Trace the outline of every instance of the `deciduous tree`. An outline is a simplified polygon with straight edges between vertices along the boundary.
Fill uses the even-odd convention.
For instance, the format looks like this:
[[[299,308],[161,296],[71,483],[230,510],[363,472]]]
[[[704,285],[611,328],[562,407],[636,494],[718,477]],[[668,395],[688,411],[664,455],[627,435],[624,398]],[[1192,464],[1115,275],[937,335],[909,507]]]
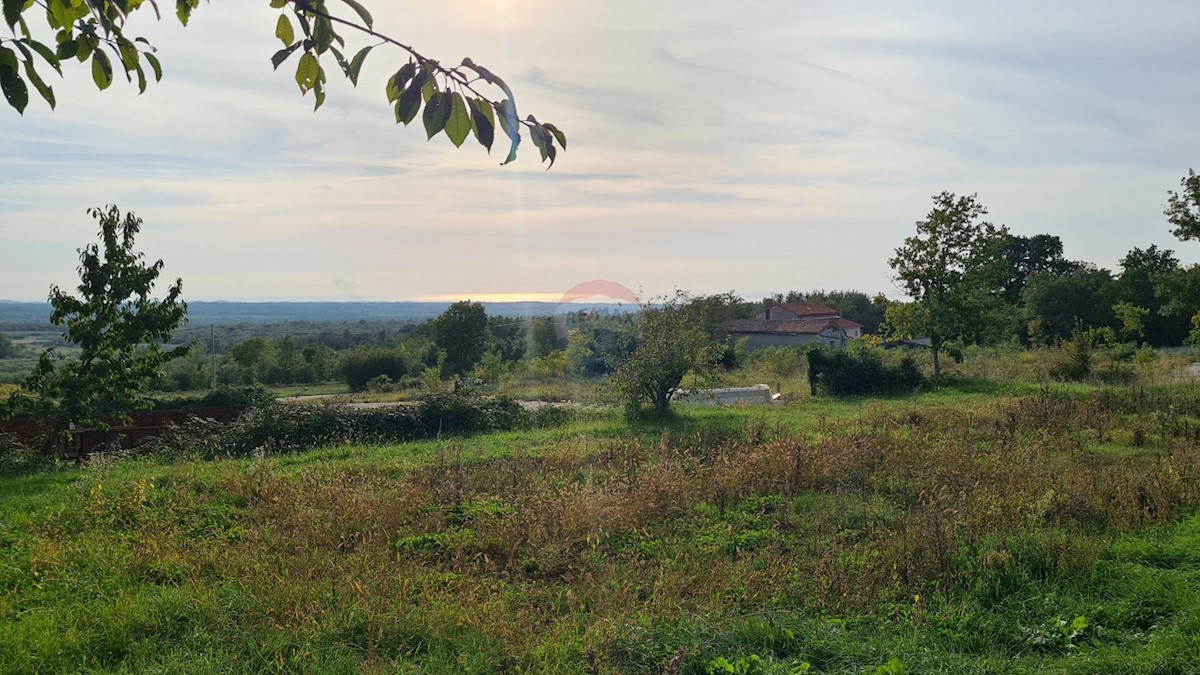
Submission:
[[[445,65],[399,40],[376,31],[373,16],[358,0],[341,0],[332,7],[324,0],[270,0],[270,6],[280,10],[273,32],[283,45],[270,59],[276,70],[296,55],[294,77],[302,95],[312,92],[315,110],[326,100],[327,68],[331,63],[356,87],[364,63],[375,48],[389,48],[405,55],[383,87],[397,123],[409,124],[419,116],[429,139],[442,132],[458,148],[472,135],[490,152],[498,126],[508,145],[504,165],[515,160],[523,126],[545,162],[553,164],[559,151],[566,148],[565,134],[553,124],[540,122],[533,116],[519,117],[513,91],[499,75],[465,57],[458,66]],[[88,63],[92,79],[101,91],[110,87],[118,70],[144,93],[150,79],[161,80],[164,70],[149,41],[126,31],[129,18],[147,13],[147,6],[161,19],[158,0],[0,0],[4,22],[14,34],[12,38],[0,37],[0,90],[11,107],[23,114],[33,88],[52,109],[58,102],[52,86],[46,82],[51,71],[60,76],[70,62]],[[175,14],[184,27],[201,0],[175,0]],[[364,37],[367,42],[351,55],[342,30]]]
[[[656,306],[645,306],[638,315],[639,325],[637,346],[628,360],[622,364],[614,375],[614,380],[630,414],[636,413],[645,404],[649,404],[657,415],[668,413],[671,398],[680,388],[684,377],[688,372],[702,370],[710,366],[721,353],[703,329],[694,307],[689,305],[687,296],[679,293],[673,298]]]
[[[162,349],[174,330],[185,321],[187,305],[181,300],[182,282],[178,278],[168,289],[164,299],[151,297],[163,266],[162,259],[148,265],[133,244],[143,222],[132,213],[122,215],[116,206],[88,210],[100,223],[100,243],[80,249],[78,297],[53,286],[50,291],[51,323],[66,328],[62,337],[79,348],[78,356],[67,356],[51,348],[43,352],[33,372],[23,382],[22,391],[8,402],[18,411],[35,414],[48,424],[47,446],[56,442],[71,424],[92,425],[109,418],[120,418],[148,405],[147,389],[162,365],[187,353],[187,346]]]
[[[913,300],[917,307],[889,310],[887,320],[897,332],[913,337],[926,336],[930,338],[935,376],[940,374],[940,351],[947,340],[974,333],[992,298],[990,292],[996,285],[1003,239],[1008,230],[980,220],[987,212],[974,195],[958,197],[948,191],[933,197],[934,206],[925,219],[916,223],[917,235],[907,238],[889,262],[896,274],[895,281]]]
[[[1182,178],[1180,182],[1181,187],[1180,192],[1169,191],[1168,205],[1164,213],[1175,228],[1171,233],[1181,240],[1200,239],[1200,176],[1190,169],[1188,175]]]
[[[488,320],[485,309],[481,303],[469,301],[461,301],[453,304],[433,322],[436,347],[446,354],[443,369],[443,375],[460,374],[469,371],[482,357],[488,348]]]

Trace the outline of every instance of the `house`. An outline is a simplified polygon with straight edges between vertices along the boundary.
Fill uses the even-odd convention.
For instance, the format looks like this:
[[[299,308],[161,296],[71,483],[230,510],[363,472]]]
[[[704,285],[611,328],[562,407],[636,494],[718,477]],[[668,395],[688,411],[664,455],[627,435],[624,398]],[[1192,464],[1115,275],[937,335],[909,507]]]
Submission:
[[[817,303],[778,303],[769,299],[764,301],[764,308],[754,319],[730,321],[726,329],[735,341],[746,338],[748,348],[772,346],[790,346],[815,343],[831,346],[842,346],[850,339],[861,337],[863,325],[841,317],[839,310]]]

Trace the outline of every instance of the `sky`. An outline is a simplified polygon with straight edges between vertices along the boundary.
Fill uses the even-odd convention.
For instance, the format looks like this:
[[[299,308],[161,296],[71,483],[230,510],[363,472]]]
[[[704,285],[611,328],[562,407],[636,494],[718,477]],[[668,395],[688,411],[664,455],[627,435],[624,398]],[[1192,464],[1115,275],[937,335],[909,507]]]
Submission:
[[[787,290],[852,289],[898,296],[887,261],[941,191],[978,195],[991,220],[1021,235],[1060,235],[1067,256],[1112,268],[1131,247],[1168,246],[1187,264],[1200,262],[1200,245],[1175,241],[1162,213],[1167,195],[1191,166],[1200,170],[1200,5],[1193,1],[817,2],[806,0],[682,1],[455,0],[438,4],[367,1],[378,30],[450,65],[467,56],[503,77],[515,91],[519,112],[555,124],[567,134],[568,149],[548,172],[527,138],[516,163],[502,167],[500,143],[490,156],[471,139],[458,150],[442,134],[427,142],[421,125],[397,126],[383,92],[386,79],[406,58],[398,49],[375,48],[354,90],[329,59],[329,100],[316,114],[292,78],[296,59],[272,72],[276,14],[265,2],[214,1],[200,6],[187,28],[141,11],[128,28],[156,44],[165,79],[141,96],[120,77],[108,91],[96,92],[88,70],[73,62],[55,81],[57,111],[34,99],[23,116],[0,107],[0,299],[42,300],[51,284],[74,286],[77,249],[96,239],[88,207],[114,203],[145,220],[138,247],[184,281],[185,297],[195,300],[291,300],[552,299],[584,281],[607,280],[648,297],[682,289],[698,293],[734,291],[750,298]],[[368,43],[344,30],[350,53]]]

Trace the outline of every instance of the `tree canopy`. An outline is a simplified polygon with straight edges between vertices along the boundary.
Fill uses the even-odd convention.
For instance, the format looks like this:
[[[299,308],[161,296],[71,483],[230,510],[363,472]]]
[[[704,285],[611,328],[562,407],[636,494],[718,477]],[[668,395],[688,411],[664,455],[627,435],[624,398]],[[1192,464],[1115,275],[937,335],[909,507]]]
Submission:
[[[109,418],[119,418],[147,405],[146,390],[162,365],[187,353],[186,345],[165,350],[160,347],[186,319],[186,303],[181,300],[182,282],[177,278],[161,300],[151,296],[163,266],[161,259],[148,265],[133,244],[143,222],[130,212],[123,216],[115,205],[104,209],[89,209],[89,213],[100,222],[100,242],[80,249],[78,296],[72,295],[55,286],[50,289],[51,323],[65,328],[64,338],[80,348],[77,356],[66,356],[51,348],[43,352],[32,373],[22,382],[22,392],[9,400],[17,413],[31,413],[49,423],[48,443],[71,424],[98,424]]]
[[[1196,174],[1194,170],[1189,169],[1188,175],[1182,178],[1180,182],[1181,187],[1180,192],[1169,191],[1168,204],[1164,214],[1175,228],[1171,233],[1181,240],[1200,239],[1200,175]]]
[[[417,51],[410,45],[376,31],[372,14],[356,0],[340,0],[335,11],[323,0],[269,0],[271,7],[280,10],[273,33],[284,45],[269,58],[277,70],[297,53],[294,77],[302,96],[312,92],[315,110],[327,99],[327,67],[330,62],[356,87],[364,62],[375,48],[387,47],[406,55],[383,87],[397,123],[410,124],[419,114],[429,140],[442,132],[458,148],[472,135],[490,154],[498,125],[509,146],[502,165],[515,160],[523,126],[543,160],[552,166],[560,150],[566,150],[565,134],[553,124],[539,122],[532,114],[520,119],[513,91],[501,77],[467,57],[458,66],[448,66]],[[1,0],[4,20],[14,37],[0,37],[0,89],[9,105],[22,115],[29,102],[31,86],[53,109],[58,103],[52,86],[46,82],[50,69],[60,76],[71,61],[89,65],[92,80],[101,91],[111,86],[117,68],[144,93],[151,77],[160,82],[164,69],[148,39],[126,32],[129,18],[148,7],[161,19],[158,0]],[[201,0],[175,0],[175,15],[185,27]],[[369,40],[351,55],[340,30],[353,32]]]
[[[926,336],[930,337],[935,375],[940,372],[939,354],[945,341],[974,332],[997,284],[1007,230],[979,220],[988,213],[974,195],[959,197],[947,191],[933,197],[934,207],[925,219],[916,223],[917,235],[907,238],[889,262],[896,274],[896,282],[915,302],[911,305],[894,305],[888,309],[888,321],[896,331],[909,337]]]

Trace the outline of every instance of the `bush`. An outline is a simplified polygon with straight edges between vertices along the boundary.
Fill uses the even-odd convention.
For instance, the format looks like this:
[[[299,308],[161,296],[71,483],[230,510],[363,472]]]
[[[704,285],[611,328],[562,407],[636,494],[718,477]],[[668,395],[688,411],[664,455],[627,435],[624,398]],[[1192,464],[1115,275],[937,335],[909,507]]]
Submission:
[[[348,350],[341,356],[340,363],[341,373],[348,386],[353,390],[357,391],[365,389],[369,381],[384,374],[391,380],[399,380],[408,374],[410,365],[407,355],[401,348],[389,349],[385,348],[360,346]]]
[[[517,401],[505,398],[488,398],[444,392],[430,395],[415,404],[363,409],[335,406],[290,405],[272,402],[252,408],[237,423],[224,427],[200,420],[178,427],[171,433],[145,446],[144,452],[192,455],[202,457],[244,456],[256,453],[285,453],[344,443],[391,443],[433,438],[448,434],[465,434],[562,425],[570,415],[563,409],[547,406],[534,411],[525,410]]]
[[[910,355],[904,354],[896,365],[885,364],[879,352],[871,349],[841,350],[822,348],[809,351],[807,355],[809,384],[813,395],[825,394],[837,396],[858,396],[901,391],[910,391],[922,385],[925,381]]]
[[[154,410],[176,410],[194,408],[233,407],[244,406],[248,407],[266,404],[274,401],[273,395],[264,388],[258,385],[241,385],[235,386],[223,385],[200,396],[189,396],[155,401]]]

